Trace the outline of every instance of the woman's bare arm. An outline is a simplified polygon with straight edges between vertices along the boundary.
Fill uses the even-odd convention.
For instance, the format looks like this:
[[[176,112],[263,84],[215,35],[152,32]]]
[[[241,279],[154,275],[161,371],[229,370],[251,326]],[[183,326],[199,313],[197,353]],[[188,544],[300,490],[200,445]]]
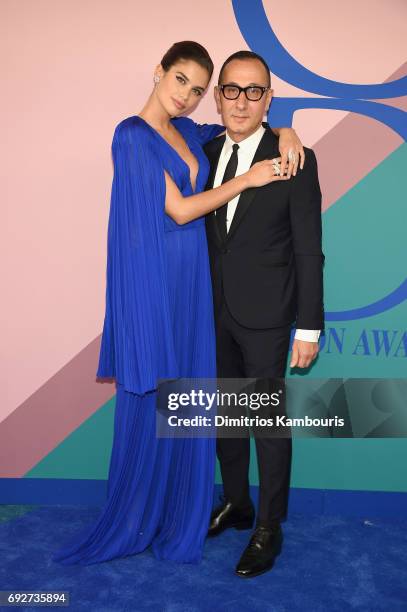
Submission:
[[[243,191],[252,187],[259,187],[274,181],[288,180],[286,176],[275,175],[275,169],[276,163],[280,158],[273,160],[264,160],[253,165],[248,172],[234,178],[215,188],[195,195],[184,197],[170,176],[165,171],[166,190],[165,211],[177,224],[182,225],[207,214],[215,210],[231,200]]]

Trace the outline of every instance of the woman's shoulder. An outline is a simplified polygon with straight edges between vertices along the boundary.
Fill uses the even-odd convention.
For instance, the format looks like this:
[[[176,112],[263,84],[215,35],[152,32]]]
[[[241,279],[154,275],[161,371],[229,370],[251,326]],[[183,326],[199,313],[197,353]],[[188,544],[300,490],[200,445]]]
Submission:
[[[181,116],[183,117],[176,117],[171,120],[177,127],[181,126],[185,128],[186,129],[192,130],[196,130],[198,126],[197,125],[193,120],[188,117],[187,117]]]
[[[187,117],[181,117],[172,119],[173,124],[184,134],[198,141],[201,146],[205,145],[209,141],[222,134],[225,130],[224,126],[217,124],[199,124]]]
[[[171,123],[185,136],[193,137],[194,138],[198,138],[198,126],[193,120],[188,117],[178,117],[171,119]]]
[[[151,135],[150,132],[149,127],[146,123],[141,117],[137,115],[133,115],[121,120],[116,126],[114,132],[114,137],[121,140],[132,137],[133,138],[144,139]]]
[[[173,124],[182,132],[196,139],[202,146],[217,136],[223,133],[225,130],[224,126],[217,124],[199,124],[187,117],[180,117],[172,120]]]

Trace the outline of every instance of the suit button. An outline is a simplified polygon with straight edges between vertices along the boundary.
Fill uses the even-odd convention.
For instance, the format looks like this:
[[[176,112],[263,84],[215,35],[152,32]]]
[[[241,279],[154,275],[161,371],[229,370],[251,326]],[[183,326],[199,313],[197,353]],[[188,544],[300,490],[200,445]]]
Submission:
[[[230,249],[223,249],[222,252],[222,254],[227,254],[231,252]]]

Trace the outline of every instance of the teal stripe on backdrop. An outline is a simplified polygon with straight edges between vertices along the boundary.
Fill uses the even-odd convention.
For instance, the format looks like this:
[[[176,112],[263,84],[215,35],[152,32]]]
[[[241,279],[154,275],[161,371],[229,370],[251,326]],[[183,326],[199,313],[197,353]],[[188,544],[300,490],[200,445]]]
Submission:
[[[398,287],[406,277],[406,229],[407,223],[405,170],[407,166],[407,144],[403,144],[323,214],[323,240],[326,259],[324,276],[325,292],[325,307],[327,311],[337,311],[360,307],[381,299]],[[402,336],[406,332],[407,310],[407,301],[392,309],[375,316],[353,321],[328,322],[326,326],[326,340],[319,359],[308,375],[316,378],[333,377],[356,377],[402,378],[407,376],[406,348]],[[381,342],[386,334],[389,341],[388,355],[383,342],[380,351],[376,343],[378,338]],[[341,353],[338,349],[333,335],[334,331],[343,344]]]
[[[24,475],[25,478],[56,478],[79,479],[107,479],[109,462],[113,438],[113,427],[115,396],[114,396],[85,421],[52,451],[46,455],[43,459]]]
[[[407,492],[407,477],[405,468],[407,453],[407,439],[296,439],[293,446],[293,460],[291,480],[291,487],[322,489],[399,492]],[[258,485],[257,469],[254,444],[251,449],[250,482],[254,485]],[[221,483],[220,473],[218,470],[216,482]]]
[[[403,144],[337,202],[327,210],[323,217],[324,251],[326,256],[325,275],[325,306],[328,311],[345,310],[365,305],[380,299],[399,286],[406,276],[406,191],[405,174],[407,166],[407,144]],[[346,490],[407,491],[407,439],[334,439],[294,440],[293,466],[291,484],[295,487],[322,488]],[[327,340],[320,357],[309,375],[316,378],[333,377],[358,377],[403,378],[407,375],[406,347],[402,337],[406,332],[407,306],[405,302],[395,308],[374,317],[356,321],[334,322],[327,324]],[[383,339],[383,330],[389,330],[388,338],[393,342],[387,356],[383,345],[378,355],[373,330],[379,330],[379,337]],[[342,353],[338,350],[333,338],[329,336],[329,328],[335,328],[339,338],[343,338]],[[252,451],[251,484],[258,484],[256,460]],[[338,172],[345,171],[347,162],[344,157],[344,168],[338,168]]]
[[[406,275],[406,190],[407,143],[404,143],[390,155],[325,212],[323,216],[323,241],[326,258],[325,267],[325,298],[328,311],[354,308],[373,302],[389,293],[401,284]],[[345,157],[343,167],[336,170],[345,173],[350,161]],[[393,313],[389,311],[386,318],[390,323],[393,319]]]

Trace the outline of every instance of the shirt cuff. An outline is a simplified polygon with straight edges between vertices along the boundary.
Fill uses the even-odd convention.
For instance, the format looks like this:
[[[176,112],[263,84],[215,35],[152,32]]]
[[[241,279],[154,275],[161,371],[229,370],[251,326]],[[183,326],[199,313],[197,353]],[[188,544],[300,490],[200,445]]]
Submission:
[[[320,335],[320,330],[319,330],[297,329],[295,333],[295,339],[296,339],[309,342],[318,342]]]

